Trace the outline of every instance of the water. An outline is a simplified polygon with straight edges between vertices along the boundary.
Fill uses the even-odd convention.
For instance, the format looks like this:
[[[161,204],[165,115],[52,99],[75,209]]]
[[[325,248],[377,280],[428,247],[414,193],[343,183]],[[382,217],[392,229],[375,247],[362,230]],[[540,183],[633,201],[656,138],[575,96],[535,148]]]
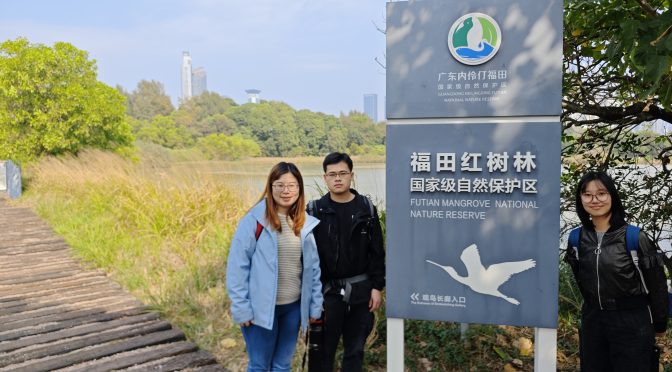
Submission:
[[[253,159],[244,161],[230,162],[219,161],[205,162],[192,162],[180,165],[184,172],[197,172],[205,176],[211,176],[217,179],[223,179],[232,186],[244,198],[248,200],[257,200],[263,191],[268,174],[273,165],[282,159]],[[385,163],[355,162],[353,183],[352,187],[362,194],[367,195],[378,205],[384,208],[385,198]],[[301,172],[304,180],[305,191],[307,200],[318,198],[328,191],[324,181],[321,160],[307,158],[287,159],[295,163]]]

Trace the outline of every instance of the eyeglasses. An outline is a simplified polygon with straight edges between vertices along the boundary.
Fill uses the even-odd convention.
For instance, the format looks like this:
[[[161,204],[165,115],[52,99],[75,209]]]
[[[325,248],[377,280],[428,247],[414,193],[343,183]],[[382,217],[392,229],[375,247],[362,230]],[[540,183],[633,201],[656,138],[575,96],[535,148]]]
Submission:
[[[581,193],[581,197],[582,201],[588,203],[593,201],[593,198],[600,202],[604,202],[608,200],[610,196],[609,192],[604,191],[600,191],[595,194],[585,193],[587,192]]]
[[[332,179],[334,179],[338,177],[340,178],[344,178],[350,175],[352,173],[348,171],[341,171],[339,172],[330,172],[326,174],[326,177]]]
[[[273,183],[272,186],[273,190],[277,192],[281,192],[285,190],[286,189],[290,192],[296,192],[300,186],[296,183],[290,183],[286,184],[282,183]]]

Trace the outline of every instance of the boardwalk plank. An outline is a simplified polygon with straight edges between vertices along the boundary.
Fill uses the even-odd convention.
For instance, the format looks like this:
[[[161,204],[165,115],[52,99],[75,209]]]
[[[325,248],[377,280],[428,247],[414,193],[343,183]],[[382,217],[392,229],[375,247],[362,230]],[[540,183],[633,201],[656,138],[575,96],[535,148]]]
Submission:
[[[178,371],[187,368],[193,368],[211,365],[217,363],[210,353],[200,350],[192,353],[184,354],[174,357],[169,357],[147,363],[135,365],[135,366],[122,370],[123,371],[131,372],[142,371],[158,371],[165,372]]]
[[[102,372],[116,370],[123,368],[131,367],[138,364],[154,361],[168,357],[191,352],[199,349],[196,345],[187,341],[178,342],[158,345],[135,350],[129,352],[121,353],[92,362],[87,363],[81,366],[74,366],[67,369],[67,372]]]
[[[54,272],[45,274],[41,274],[33,276],[16,278],[6,279],[0,279],[0,284],[3,285],[30,283],[42,281],[51,279],[68,277],[74,274],[81,272],[80,268],[73,270],[67,270],[60,272]]]
[[[52,297],[57,297],[64,293],[76,292],[81,290],[84,291],[101,287],[105,287],[115,289],[122,289],[117,285],[104,278],[100,277],[91,279],[85,278],[78,281],[72,281],[56,286],[49,286],[45,288],[34,288],[31,290],[22,291],[21,295],[7,295],[7,297],[0,298],[0,309],[16,306],[15,303],[24,302],[29,298],[33,302],[45,301]]]
[[[101,282],[96,285],[75,287],[61,294],[57,293],[52,293],[48,295],[36,296],[31,296],[21,297],[13,301],[9,301],[0,303],[0,316],[26,311],[35,310],[42,307],[47,307],[54,306],[75,300],[81,301],[88,296],[91,300],[96,293],[116,292],[122,295],[127,295],[122,290],[115,288],[104,282]]]
[[[62,238],[51,237],[49,238],[26,238],[19,242],[8,242],[4,243],[0,240],[0,253],[10,255],[23,252],[27,253],[31,251],[38,251],[61,250],[67,248],[66,243]]]
[[[11,324],[6,324],[0,323],[0,335],[4,331],[12,330],[60,321],[68,320],[103,313],[110,310],[110,308],[116,305],[129,307],[134,306],[139,307],[143,306],[136,300],[128,299],[123,299],[122,301],[108,304],[105,304],[105,307],[96,307],[79,310],[75,310],[37,318],[31,318],[26,320],[14,322]]]
[[[225,368],[219,365],[212,364],[214,365],[209,365],[201,367],[194,368],[190,368],[188,369],[189,371],[208,372],[225,372],[226,370]]]
[[[142,325],[126,326],[119,327],[113,330],[107,330],[102,332],[64,340],[60,342],[50,343],[44,345],[40,344],[6,353],[0,353],[0,367],[5,367],[14,364],[18,364],[33,359],[39,359],[68,353],[94,345],[104,344],[109,342],[122,340],[137,336],[157,333],[163,331],[170,330],[171,326],[168,322],[159,320],[146,323]]]
[[[36,300],[30,296],[30,302],[22,301],[16,301],[13,306],[0,307],[0,317],[7,315],[18,314],[45,308],[50,308],[64,305],[68,305],[72,303],[83,302],[90,300],[94,300],[109,294],[117,294],[119,297],[128,295],[124,292],[105,285],[88,288],[82,288],[68,292],[66,295],[58,296],[51,296],[40,300]]]
[[[47,371],[70,366],[100,358],[118,353],[152,345],[176,341],[180,341],[184,339],[184,334],[178,330],[170,330],[143,336],[134,337],[123,342],[111,342],[107,344],[99,345],[75,351],[67,354],[40,359],[22,363],[18,365],[9,365],[11,371],[16,372],[38,372]]]
[[[0,281],[4,284],[10,283],[14,278],[24,278],[32,276],[38,277],[37,280],[22,281],[26,282],[45,281],[41,278],[53,274],[59,274],[65,272],[81,272],[81,266],[71,262],[64,262],[60,265],[47,266],[39,268],[31,269],[24,268],[2,273],[0,273]]]
[[[72,265],[79,266],[78,263],[74,262],[71,257],[64,256],[60,258],[52,256],[45,256],[44,260],[36,262],[36,260],[31,261],[31,265],[26,265],[25,259],[19,260],[15,262],[4,262],[0,267],[0,277],[7,275],[19,275],[23,272],[39,271],[66,266],[67,267]]]
[[[26,337],[18,340],[0,342],[0,352],[7,352],[38,344],[44,344],[50,342],[103,331],[120,327],[121,326],[143,323],[160,319],[157,313],[146,313],[133,316],[125,317],[108,321],[84,323],[75,327],[64,329],[57,331],[30,337]]]
[[[83,271],[69,277],[57,278],[47,280],[43,282],[35,283],[25,283],[9,285],[0,285],[0,297],[2,297],[25,293],[37,289],[54,288],[58,288],[69,283],[85,279],[98,278],[106,278],[102,273],[94,271]]]
[[[31,326],[0,332],[0,341],[14,340],[26,337],[43,334],[70,328],[89,323],[112,321],[112,320],[144,313],[147,311],[145,307],[132,307],[114,311],[93,313],[70,319]]]
[[[27,320],[34,320],[35,322],[39,322],[41,318],[52,316],[84,308],[90,308],[95,306],[88,306],[97,303],[106,302],[107,300],[114,301],[122,301],[127,300],[127,295],[124,293],[117,290],[112,290],[100,293],[96,296],[83,300],[74,300],[68,303],[58,303],[52,306],[40,308],[33,310],[14,314],[4,315],[0,315],[0,323],[4,326],[0,326],[0,330],[4,327],[9,326],[13,323],[17,323]]]

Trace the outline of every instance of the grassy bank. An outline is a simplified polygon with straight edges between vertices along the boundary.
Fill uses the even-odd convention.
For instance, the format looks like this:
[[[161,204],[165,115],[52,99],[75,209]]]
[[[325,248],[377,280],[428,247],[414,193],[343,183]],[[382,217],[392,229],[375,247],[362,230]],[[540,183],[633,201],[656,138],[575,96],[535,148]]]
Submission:
[[[111,154],[100,152],[86,152],[75,158],[46,159],[26,170],[27,190],[21,202],[29,205],[52,226],[57,233],[63,236],[85,262],[108,272],[111,277],[182,329],[193,340],[213,352],[223,364],[236,371],[244,361],[244,347],[229,314],[224,279],[226,256],[235,226],[252,201],[242,199],[216,180],[175,173],[153,161],[134,163]]]

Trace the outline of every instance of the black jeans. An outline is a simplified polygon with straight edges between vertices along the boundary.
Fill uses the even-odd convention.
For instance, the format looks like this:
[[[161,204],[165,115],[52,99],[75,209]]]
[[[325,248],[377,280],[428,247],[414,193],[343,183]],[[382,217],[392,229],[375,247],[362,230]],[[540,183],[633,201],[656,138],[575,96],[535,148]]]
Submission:
[[[374,319],[374,314],[368,311],[368,302],[355,305],[349,305],[344,302],[341,295],[327,293],[324,299],[325,316],[324,331],[324,371],[333,371],[335,355],[339,340],[343,336],[344,351],[341,371],[354,372],[362,371],[364,352],[364,346],[367,338],[373,327]]]
[[[584,302],[580,333],[580,347],[581,369],[584,372],[621,371],[626,372],[650,372],[650,359],[655,340],[655,334],[651,321],[651,317],[648,306],[633,309],[621,310],[601,310]]]

